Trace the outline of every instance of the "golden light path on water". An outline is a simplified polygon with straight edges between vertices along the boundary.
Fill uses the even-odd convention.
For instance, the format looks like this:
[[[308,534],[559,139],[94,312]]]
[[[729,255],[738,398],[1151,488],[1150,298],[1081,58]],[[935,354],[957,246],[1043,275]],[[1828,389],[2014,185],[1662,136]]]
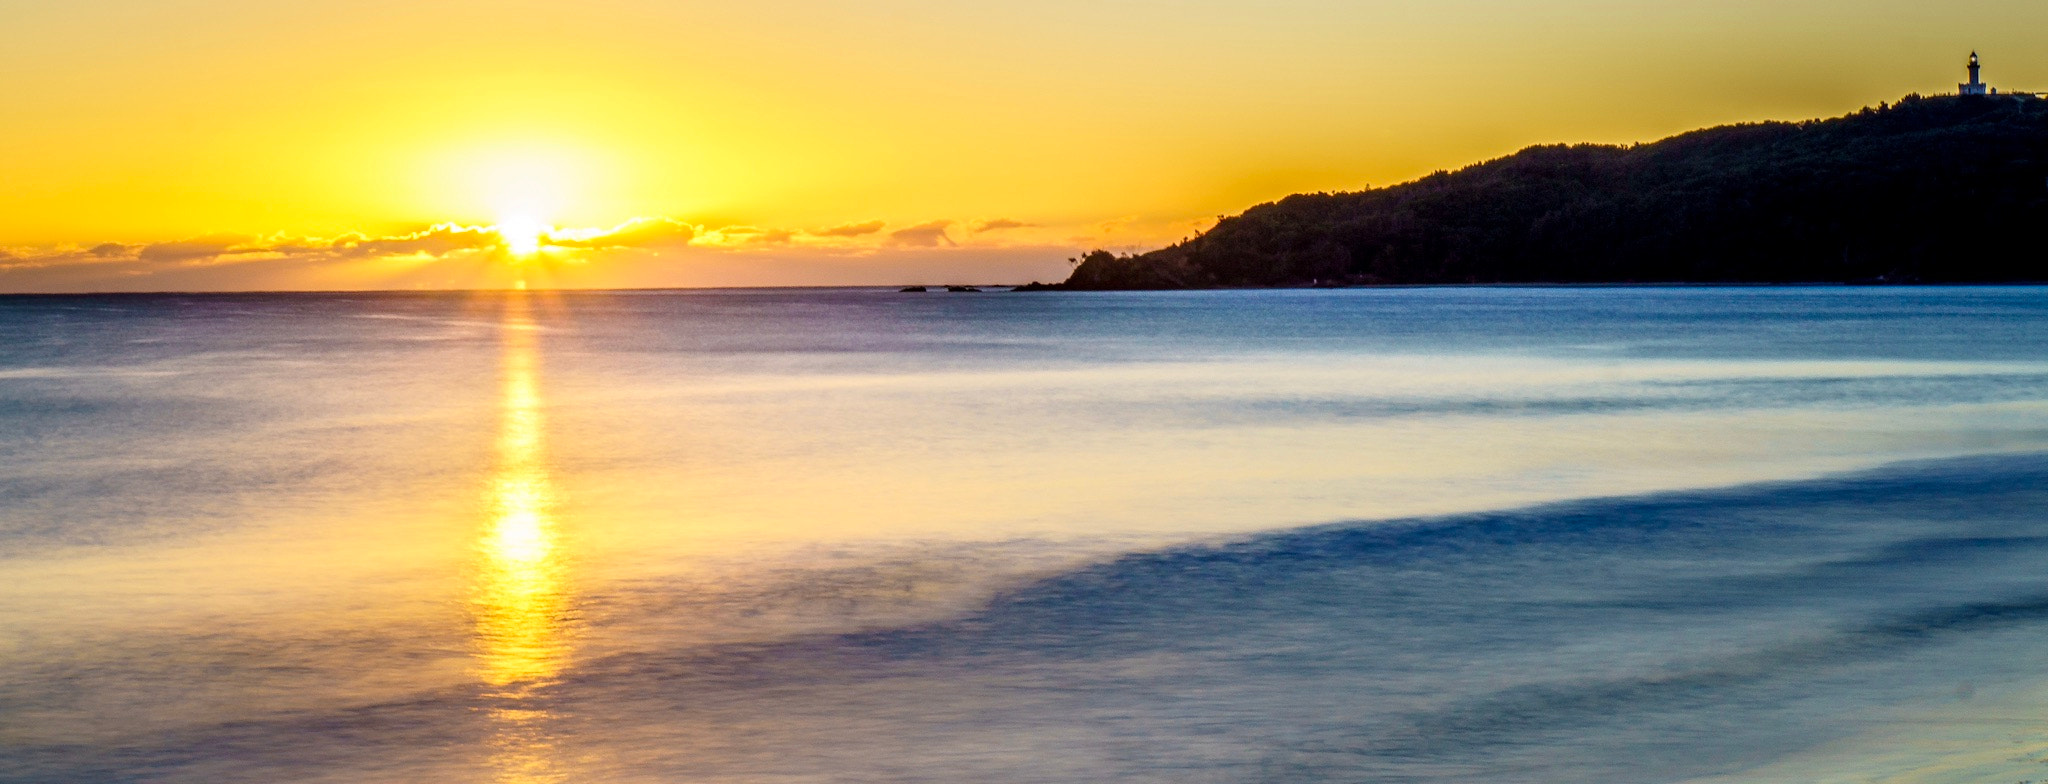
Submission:
[[[535,704],[535,691],[551,683],[565,666],[569,653],[571,596],[566,587],[565,563],[555,516],[556,497],[546,464],[542,404],[537,382],[537,328],[525,293],[508,298],[501,329],[503,344],[501,414],[494,469],[489,490],[489,519],[478,540],[479,562],[473,593],[473,645],[476,673],[486,686],[492,730],[488,759],[498,781],[518,784],[561,781],[564,777],[557,765],[552,712]]]

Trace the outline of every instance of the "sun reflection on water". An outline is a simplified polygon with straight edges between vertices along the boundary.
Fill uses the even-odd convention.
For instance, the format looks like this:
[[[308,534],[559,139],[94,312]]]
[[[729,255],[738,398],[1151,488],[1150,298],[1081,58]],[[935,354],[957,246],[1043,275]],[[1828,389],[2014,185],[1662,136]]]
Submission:
[[[494,471],[489,489],[489,520],[478,541],[479,565],[472,598],[474,658],[479,679],[488,686],[489,714],[494,724],[489,760],[499,782],[558,782],[564,778],[555,763],[554,714],[536,701],[537,690],[553,682],[568,660],[571,603],[554,511],[557,502],[543,451],[544,420],[537,380],[537,328],[524,294],[507,302],[503,326],[501,416]]]

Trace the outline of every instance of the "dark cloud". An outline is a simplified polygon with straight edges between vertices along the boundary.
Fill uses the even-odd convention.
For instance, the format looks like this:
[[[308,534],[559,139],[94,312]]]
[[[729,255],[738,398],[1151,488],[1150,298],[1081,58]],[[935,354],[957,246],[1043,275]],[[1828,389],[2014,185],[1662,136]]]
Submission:
[[[856,237],[876,233],[885,225],[884,221],[877,220],[846,224],[826,229],[810,231],[813,236],[830,237]]]
[[[947,234],[947,228],[955,222],[949,220],[937,220],[889,233],[892,243],[903,246],[920,247],[958,246]]]
[[[972,232],[977,233],[1009,229],[1034,227],[1036,225],[1005,218],[1000,218],[980,222],[973,227]]]

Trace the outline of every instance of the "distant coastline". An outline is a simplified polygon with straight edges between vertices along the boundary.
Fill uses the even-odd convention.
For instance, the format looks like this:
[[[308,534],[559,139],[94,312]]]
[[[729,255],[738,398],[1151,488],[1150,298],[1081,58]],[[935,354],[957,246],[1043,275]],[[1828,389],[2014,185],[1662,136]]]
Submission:
[[[1248,209],[1188,241],[1137,255],[1089,252],[1065,282],[1018,287],[1024,291],[1476,284],[1891,284],[2024,283],[2048,280],[2048,102],[2025,95],[1909,97],[1834,119],[1720,126],[1641,145],[1549,145],[1399,185],[1355,192],[1300,194]]]

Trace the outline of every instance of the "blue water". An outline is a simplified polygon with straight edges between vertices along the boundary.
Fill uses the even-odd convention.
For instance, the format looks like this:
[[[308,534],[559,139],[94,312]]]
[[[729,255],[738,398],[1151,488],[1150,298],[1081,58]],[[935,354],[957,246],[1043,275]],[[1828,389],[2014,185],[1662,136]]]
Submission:
[[[906,294],[859,289],[585,293],[0,297],[0,781],[1529,781],[2026,781],[2048,760],[2048,588],[2039,570],[2048,539],[2048,288],[1493,288],[1033,295]]]

